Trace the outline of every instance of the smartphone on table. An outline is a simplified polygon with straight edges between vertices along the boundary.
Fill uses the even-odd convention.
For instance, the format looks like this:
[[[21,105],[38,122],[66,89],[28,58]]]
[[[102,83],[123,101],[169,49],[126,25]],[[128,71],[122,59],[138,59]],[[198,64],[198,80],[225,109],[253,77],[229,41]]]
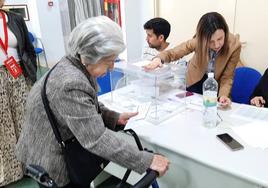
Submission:
[[[227,133],[223,133],[223,134],[216,135],[216,137],[222,141],[225,145],[233,151],[235,151],[240,150],[244,148],[243,145],[242,145]]]

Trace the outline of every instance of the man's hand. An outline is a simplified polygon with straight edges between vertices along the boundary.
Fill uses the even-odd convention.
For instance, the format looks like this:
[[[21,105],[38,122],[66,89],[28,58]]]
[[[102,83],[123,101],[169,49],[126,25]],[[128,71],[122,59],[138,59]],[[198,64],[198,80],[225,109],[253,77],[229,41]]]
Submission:
[[[152,63],[146,64],[148,65],[143,66],[144,70],[147,71],[153,70],[159,67],[162,67],[163,66],[161,62],[161,59],[157,57],[158,58],[154,58],[151,62]]]
[[[262,96],[258,96],[254,97],[252,100],[251,98],[250,104],[258,107],[264,107],[265,101]]]
[[[117,122],[118,125],[126,125],[129,119],[132,117],[136,116],[138,113],[139,112],[124,112],[126,113],[121,113]]]

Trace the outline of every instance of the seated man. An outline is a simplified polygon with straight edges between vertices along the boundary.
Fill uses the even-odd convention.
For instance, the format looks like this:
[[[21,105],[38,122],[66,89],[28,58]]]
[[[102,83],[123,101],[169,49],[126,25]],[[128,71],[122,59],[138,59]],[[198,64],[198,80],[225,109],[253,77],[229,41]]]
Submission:
[[[170,33],[170,25],[168,21],[162,18],[156,17],[158,18],[155,18],[151,19],[144,24],[144,28],[146,32],[147,36],[146,38],[148,45],[148,47],[145,47],[144,51],[143,49],[142,59],[147,60],[151,60],[160,52],[166,50],[170,48],[170,45],[166,40],[168,37]]]
[[[251,97],[250,104],[259,107],[268,107],[268,67],[265,72],[260,81],[256,87]]]

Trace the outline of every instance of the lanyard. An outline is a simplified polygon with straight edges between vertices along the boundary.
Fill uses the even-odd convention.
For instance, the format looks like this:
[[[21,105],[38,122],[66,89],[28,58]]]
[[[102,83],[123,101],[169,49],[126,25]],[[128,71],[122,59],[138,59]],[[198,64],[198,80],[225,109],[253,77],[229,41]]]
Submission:
[[[217,53],[214,51],[210,49],[209,50],[209,55],[208,70],[206,71],[211,72],[215,72],[215,61],[216,59],[219,54],[220,53]]]
[[[2,15],[3,22],[3,26],[4,32],[5,42],[3,42],[3,41],[0,37],[0,45],[6,55],[7,55],[8,43],[8,37],[7,26],[5,14],[1,11],[0,10],[1,17]]]

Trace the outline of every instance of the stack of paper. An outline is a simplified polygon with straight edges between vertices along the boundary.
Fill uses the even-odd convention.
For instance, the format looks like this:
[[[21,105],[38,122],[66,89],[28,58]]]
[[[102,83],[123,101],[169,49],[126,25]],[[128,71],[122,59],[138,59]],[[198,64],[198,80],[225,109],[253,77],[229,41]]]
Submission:
[[[245,120],[254,120],[268,121],[268,108],[254,107],[256,106],[246,105],[240,105],[238,109],[234,111],[234,113],[230,116],[237,118]]]
[[[255,121],[241,126],[233,127],[232,128],[237,135],[245,142],[249,145],[253,147],[264,149],[268,148],[268,122],[262,121]]]

